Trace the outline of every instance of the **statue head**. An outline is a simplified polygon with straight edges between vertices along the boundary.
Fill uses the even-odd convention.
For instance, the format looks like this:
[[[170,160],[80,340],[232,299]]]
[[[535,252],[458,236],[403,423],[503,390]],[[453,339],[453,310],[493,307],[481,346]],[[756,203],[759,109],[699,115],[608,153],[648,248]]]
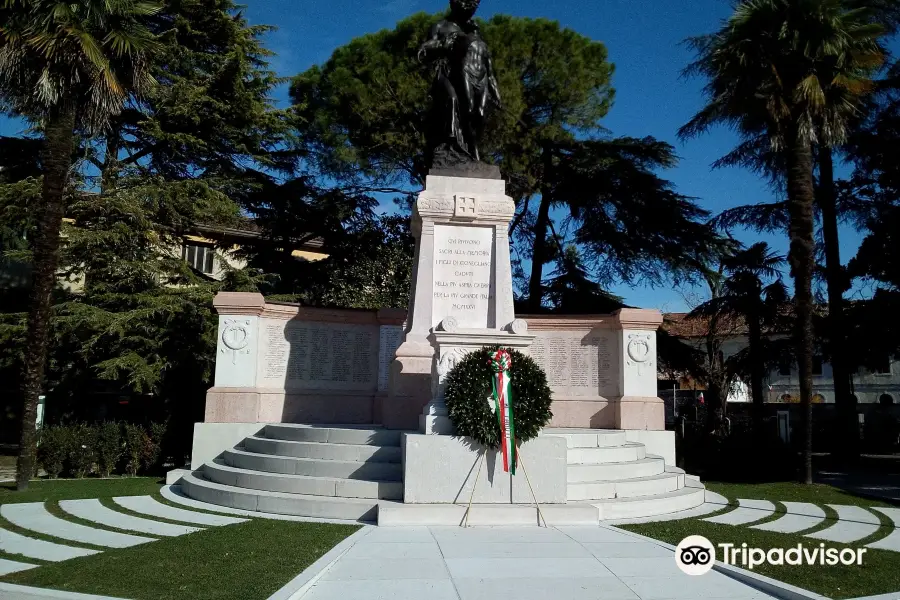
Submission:
[[[479,7],[481,0],[450,0],[450,7],[453,14],[463,19],[468,20],[473,18]]]

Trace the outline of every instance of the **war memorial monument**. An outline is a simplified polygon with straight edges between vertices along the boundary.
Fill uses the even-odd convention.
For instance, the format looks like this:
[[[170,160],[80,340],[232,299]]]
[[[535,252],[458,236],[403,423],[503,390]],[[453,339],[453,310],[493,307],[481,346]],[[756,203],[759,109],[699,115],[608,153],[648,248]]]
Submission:
[[[663,320],[658,311],[623,309],[611,315],[579,316],[515,315],[508,229],[516,209],[498,167],[482,163],[479,144],[489,112],[503,105],[488,48],[474,20],[479,0],[452,0],[449,17],[435,26],[418,57],[435,68],[428,149],[432,170],[411,214],[416,245],[409,308],[374,311],[323,309],[267,302],[260,294],[222,293],[215,299],[219,325],[215,386],[208,391],[205,420],[195,426],[191,471],[177,474],[184,494],[201,501],[248,510],[313,517],[370,521],[381,525],[462,524],[469,502],[468,524],[540,524],[533,500],[540,502],[540,515],[551,524],[597,524],[600,520],[665,514],[699,506],[704,500],[704,486],[675,467],[674,433],[665,431],[664,404],[657,396],[656,332]],[[552,420],[538,437],[520,446],[529,478],[506,473],[498,454],[457,433],[444,401],[446,375],[470,352],[496,346],[526,353],[543,369],[552,392]]]

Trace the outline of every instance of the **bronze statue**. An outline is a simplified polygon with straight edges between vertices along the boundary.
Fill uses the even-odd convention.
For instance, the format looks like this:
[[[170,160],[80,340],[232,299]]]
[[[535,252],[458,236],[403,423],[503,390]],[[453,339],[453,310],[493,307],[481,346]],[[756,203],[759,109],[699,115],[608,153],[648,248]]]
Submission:
[[[432,170],[462,169],[470,171],[481,171],[479,145],[491,104],[501,107],[500,93],[489,50],[473,18],[480,4],[480,0],[450,0],[450,14],[448,18],[436,24],[419,52],[419,60],[436,64],[436,75],[432,93],[433,101],[429,147]]]

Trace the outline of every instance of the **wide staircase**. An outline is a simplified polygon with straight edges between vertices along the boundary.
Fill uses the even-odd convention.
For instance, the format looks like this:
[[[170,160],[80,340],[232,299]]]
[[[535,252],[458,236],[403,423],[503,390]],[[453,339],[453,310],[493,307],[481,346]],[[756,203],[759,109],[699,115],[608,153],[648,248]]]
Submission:
[[[705,488],[698,480],[688,477],[682,469],[667,465],[662,457],[647,454],[644,444],[628,442],[624,431],[573,429],[548,429],[542,433],[547,436],[564,437],[567,441],[567,498],[569,503],[590,504],[600,509],[600,520],[624,519],[657,516],[699,507],[705,500]]]
[[[379,501],[403,502],[401,432],[366,426],[320,426],[285,424],[265,425],[259,433],[244,440],[240,445],[182,478],[182,491],[191,498],[217,505],[246,510],[316,518],[377,522]],[[547,429],[541,435],[563,437],[567,440],[567,472],[568,504],[592,505],[599,510],[599,521],[656,516],[691,509],[705,503],[704,486],[660,457],[647,454],[645,445],[628,442],[624,431]]]
[[[403,490],[400,440],[402,432],[369,427],[274,424],[265,426],[257,435],[246,438],[240,445],[181,479],[183,493],[196,500],[246,510],[316,518],[376,522],[379,500],[403,500]]]

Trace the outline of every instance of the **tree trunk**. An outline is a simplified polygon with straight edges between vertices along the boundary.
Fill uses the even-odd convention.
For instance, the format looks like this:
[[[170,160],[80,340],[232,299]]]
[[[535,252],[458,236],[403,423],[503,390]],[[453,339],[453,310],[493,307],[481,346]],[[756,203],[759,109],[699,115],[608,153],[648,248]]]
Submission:
[[[56,282],[59,257],[60,235],[65,206],[64,194],[73,153],[75,116],[74,110],[64,109],[49,116],[46,126],[42,205],[38,217],[38,228],[33,247],[33,284],[30,299],[22,388],[23,403],[20,446],[17,467],[17,489],[26,490],[35,469],[36,439],[36,416],[38,403],[42,390],[48,343],[51,315],[51,295]]]
[[[553,199],[550,182],[552,167],[552,155],[549,150],[544,149],[544,158],[543,183],[539,208],[534,230],[535,239],[532,257],[531,273],[529,287],[528,309],[535,312],[541,310],[543,295],[543,269],[548,259],[549,249],[547,242],[547,234],[550,224],[550,211]]]
[[[751,389],[753,409],[754,429],[757,435],[761,435],[764,414],[765,396],[763,390],[765,375],[765,367],[762,352],[762,331],[761,324],[758,314],[748,315],[748,331]]]
[[[812,283],[815,260],[814,233],[814,190],[812,148],[795,126],[788,134],[788,141],[791,145],[788,149],[788,201],[790,217],[790,249],[789,260],[795,284],[795,308],[797,321],[796,350],[800,376],[800,390],[803,420],[803,460],[801,472],[801,481],[808,484],[812,483],[812,408],[813,326],[813,316],[814,304],[812,292]]]
[[[845,355],[846,339],[844,320],[844,293],[846,289],[844,269],[841,262],[834,176],[833,151],[830,147],[820,146],[818,154],[820,178],[817,200],[822,214],[825,250],[829,313],[828,323],[831,361],[838,418],[836,438],[842,441],[836,446],[838,455],[846,459],[853,459],[859,455],[859,432],[856,402],[851,390],[849,363]]]

